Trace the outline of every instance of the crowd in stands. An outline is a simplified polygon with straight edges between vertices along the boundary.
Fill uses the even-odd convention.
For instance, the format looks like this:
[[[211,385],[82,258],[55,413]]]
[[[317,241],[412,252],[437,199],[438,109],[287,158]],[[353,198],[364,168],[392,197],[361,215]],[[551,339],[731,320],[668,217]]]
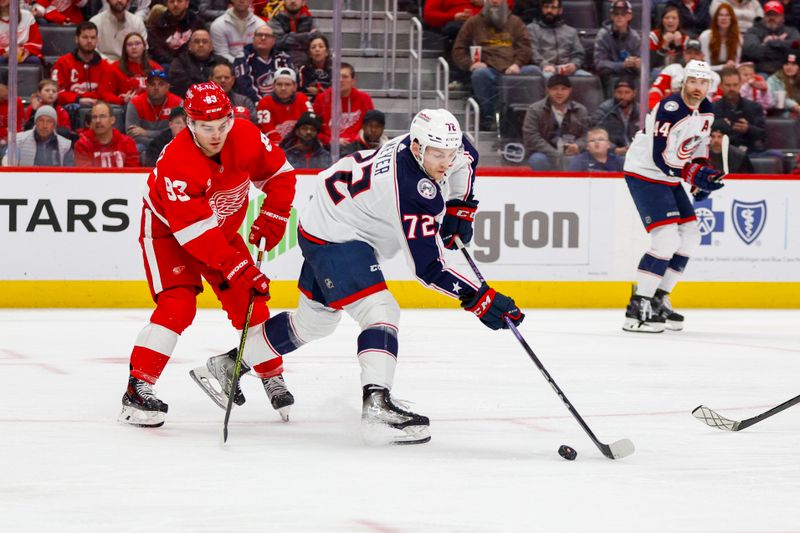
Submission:
[[[340,154],[379,146],[385,142],[386,115],[375,109],[370,95],[357,87],[356,67],[343,61],[339,74],[341,113],[333,118],[331,49],[304,0],[284,0],[280,5],[264,0],[21,0],[17,51],[8,51],[10,0],[0,0],[0,68],[14,52],[20,64],[41,66],[43,77],[34,95],[19,95],[17,158],[20,163],[110,167],[152,165],[163,147],[187,124],[180,103],[190,85],[210,80],[220,85],[230,97],[237,117],[254,121],[271,141],[285,148],[295,166],[318,169],[330,161],[331,121],[338,121]],[[693,58],[707,61],[718,76],[709,93],[715,113],[714,133],[729,135],[736,168],[751,169],[750,157],[783,157],[783,152],[768,149],[767,117],[800,118],[800,0],[655,0],[649,42],[650,87],[639,88],[641,34],[634,28],[634,6],[627,0],[595,0],[596,27],[569,26],[563,0],[427,0],[403,4],[418,11],[427,31],[441,33],[451,71],[451,89],[470,92],[480,106],[479,129],[495,132],[508,110],[502,107],[499,86],[507,76],[539,81],[542,98],[528,103],[525,112],[516,116],[510,134],[501,128],[501,133],[524,146],[524,160],[533,170],[619,170],[640,121],[637,99],[646,97],[649,109],[682,85],[684,64]],[[75,28],[74,48],[52,58],[44,57],[41,26],[64,25]],[[4,152],[7,133],[7,71],[0,83],[0,153]],[[584,99],[579,78],[598,80],[597,98]]]

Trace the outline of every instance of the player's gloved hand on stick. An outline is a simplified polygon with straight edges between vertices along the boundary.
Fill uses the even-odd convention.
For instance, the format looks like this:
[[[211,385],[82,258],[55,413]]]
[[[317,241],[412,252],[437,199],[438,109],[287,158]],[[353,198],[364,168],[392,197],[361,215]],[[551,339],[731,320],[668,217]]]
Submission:
[[[693,197],[695,201],[702,201],[706,199],[711,195],[710,191],[704,191],[700,189],[694,189],[692,192]]]
[[[687,162],[684,166],[682,172],[682,178],[694,187],[703,191],[711,192],[723,188],[724,184],[718,181],[722,177],[723,173],[711,167],[702,165],[701,163]]]
[[[523,320],[525,316],[516,305],[513,299],[497,292],[484,283],[474,295],[465,297],[461,299],[461,306],[466,310],[476,315],[482,323],[491,329],[495,330],[508,328],[504,318],[508,316],[515,325],[519,325]]]
[[[455,237],[460,237],[463,243],[469,243],[473,236],[473,224],[477,207],[479,202],[470,198],[466,201],[458,200],[451,200],[446,203],[446,211],[439,232],[445,247],[449,249],[457,249],[458,247],[455,242]]]
[[[237,284],[248,289],[253,289],[260,295],[269,297],[269,278],[256,268],[250,256],[240,252],[238,252],[222,264],[220,268],[224,278],[230,285]]]
[[[265,249],[268,251],[275,247],[282,239],[290,216],[290,212],[276,212],[271,210],[263,204],[259,215],[251,226],[248,241],[252,244],[257,244],[262,237],[265,239],[266,243]]]

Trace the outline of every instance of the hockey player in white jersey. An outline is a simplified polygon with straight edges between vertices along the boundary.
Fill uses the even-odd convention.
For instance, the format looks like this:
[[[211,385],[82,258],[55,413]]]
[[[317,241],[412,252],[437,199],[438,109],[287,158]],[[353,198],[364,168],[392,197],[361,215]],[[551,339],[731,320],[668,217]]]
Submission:
[[[386,287],[379,262],[403,253],[421,284],[460,300],[462,307],[492,329],[506,328],[504,316],[519,324],[525,317],[512,299],[478,283],[473,274],[449,264],[443,248],[455,248],[455,236],[467,243],[473,235],[472,225],[478,203],[473,196],[473,183],[479,154],[463,135],[456,118],[444,109],[420,111],[411,122],[410,133],[393,139],[377,151],[362,151],[345,158],[319,174],[316,189],[310,203],[301,211],[298,240],[305,260],[298,280],[301,293],[297,311],[277,314],[264,324],[265,337],[272,351],[266,358],[282,356],[313,340],[332,334],[345,311],[361,325],[356,351],[361,370],[362,400],[362,427],[367,438],[376,430],[388,441],[399,444],[415,444],[430,441],[429,419],[399,406],[390,396],[398,354],[399,305]],[[243,360],[251,367],[264,361],[264,355],[245,350]]]
[[[704,199],[713,191],[722,187],[721,173],[709,166],[708,147],[714,117],[711,104],[706,98],[713,73],[705,62],[693,60],[686,65],[684,80],[680,93],[670,95],[659,102],[647,116],[645,128],[637,133],[629,149],[624,166],[625,179],[646,230],[651,235],[651,245],[640,261],[636,278],[636,289],[627,308],[623,329],[627,331],[659,333],[666,329],[679,330],[683,329],[683,317],[672,309],[669,295],[684,270],[693,251],[699,245],[700,235],[693,206],[680,181],[685,181],[693,187],[695,199]]]

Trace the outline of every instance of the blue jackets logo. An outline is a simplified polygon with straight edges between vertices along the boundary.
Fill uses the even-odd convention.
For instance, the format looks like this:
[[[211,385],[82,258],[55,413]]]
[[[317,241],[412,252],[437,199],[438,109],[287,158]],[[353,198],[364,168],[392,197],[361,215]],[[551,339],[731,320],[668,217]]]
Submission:
[[[762,200],[757,202],[743,202],[735,199],[732,206],[732,216],[734,228],[741,239],[748,245],[752,244],[762,232],[766,221],[767,209],[766,201]]]
[[[711,245],[712,241],[713,233],[724,231],[724,211],[714,211],[711,198],[706,200],[696,201],[694,204],[697,220],[701,235],[701,245]]]

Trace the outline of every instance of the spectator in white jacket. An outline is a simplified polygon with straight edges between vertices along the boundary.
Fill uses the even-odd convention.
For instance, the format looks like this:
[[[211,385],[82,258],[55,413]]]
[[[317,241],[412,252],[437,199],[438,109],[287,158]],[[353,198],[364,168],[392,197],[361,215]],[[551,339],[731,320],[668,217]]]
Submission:
[[[210,32],[215,53],[226,58],[231,62],[244,55],[244,47],[252,42],[256,29],[267,24],[260,18],[255,16],[252,11],[252,0],[231,0],[232,7],[214,21],[211,25]]]
[[[98,27],[97,52],[105,59],[112,61],[119,60],[122,54],[122,47],[125,37],[131,33],[139,33],[146,41],[147,35],[147,30],[143,20],[138,16],[128,11],[129,0],[108,0],[108,9],[100,12],[89,20]]]

